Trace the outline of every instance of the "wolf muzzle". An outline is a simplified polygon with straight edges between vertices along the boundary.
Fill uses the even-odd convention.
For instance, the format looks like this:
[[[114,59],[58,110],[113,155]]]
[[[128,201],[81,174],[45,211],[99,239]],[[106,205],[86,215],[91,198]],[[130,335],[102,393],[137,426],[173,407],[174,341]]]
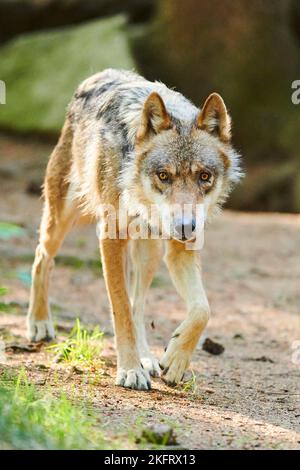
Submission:
[[[193,218],[189,220],[182,219],[180,220],[175,220],[174,223],[173,238],[176,238],[175,239],[183,242],[192,240],[195,236],[196,224],[196,220],[197,219]]]

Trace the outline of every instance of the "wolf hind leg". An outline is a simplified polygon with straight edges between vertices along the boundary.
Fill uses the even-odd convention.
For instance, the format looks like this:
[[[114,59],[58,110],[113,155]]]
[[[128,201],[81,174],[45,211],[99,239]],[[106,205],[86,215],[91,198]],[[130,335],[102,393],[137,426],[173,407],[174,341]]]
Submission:
[[[147,340],[144,320],[145,298],[147,291],[150,286],[161,259],[162,251],[162,244],[161,240],[156,240],[148,239],[146,240],[140,239],[130,241],[131,266],[132,270],[131,274],[130,293],[134,320],[136,328],[138,349],[142,365],[152,376],[156,377],[160,375],[160,369],[158,361],[150,351]]]
[[[36,249],[34,262],[32,269],[32,280],[28,313],[27,318],[27,336],[30,341],[38,341],[55,338],[55,333],[51,317],[48,300],[48,291],[50,271],[54,264],[53,260],[63,240],[77,218],[78,212],[76,204],[70,201],[65,201],[61,208],[54,213],[53,208],[46,199],[40,227],[40,232],[39,243]]]

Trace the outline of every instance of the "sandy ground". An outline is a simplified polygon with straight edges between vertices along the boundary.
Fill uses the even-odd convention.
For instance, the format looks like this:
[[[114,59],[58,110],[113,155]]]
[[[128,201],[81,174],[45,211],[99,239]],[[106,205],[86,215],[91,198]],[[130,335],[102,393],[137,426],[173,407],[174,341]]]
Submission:
[[[81,370],[53,362],[53,356],[42,347],[38,352],[6,352],[6,363],[0,367],[26,367],[31,381],[43,390],[46,385],[72,392],[74,399],[86,399],[99,415],[103,428],[113,440],[119,440],[124,448],[130,444],[127,435],[138,434],[143,424],[166,422],[175,427],[180,446],[195,449],[209,448],[260,449],[300,449],[300,354],[292,356],[294,342],[300,339],[300,216],[294,215],[225,212],[207,229],[203,257],[203,276],[213,314],[205,335],[225,346],[224,354],[213,356],[199,347],[193,357],[191,367],[198,381],[192,390],[186,391],[182,387],[168,388],[159,378],[152,381],[152,392],[137,392],[114,387],[116,359],[113,345],[112,328],[104,283],[100,270],[89,268],[88,262],[79,269],[62,260],[57,264],[52,277],[50,296],[59,338],[67,334],[78,316],[88,328],[98,324],[105,332],[104,363],[100,369]],[[0,220],[21,224],[26,229],[23,237],[0,242],[0,284],[8,287],[9,292],[2,300],[16,302],[14,313],[0,313],[0,334],[7,344],[11,342],[24,344],[26,306],[28,305],[30,262],[35,247],[42,202],[38,196],[28,192],[28,183],[41,181],[51,145],[26,139],[15,139],[1,135],[0,140]],[[146,323],[150,345],[157,356],[161,356],[173,330],[185,315],[184,305],[172,286],[165,268],[162,265],[148,296]],[[70,255],[85,260],[98,260],[98,252],[95,228],[91,226],[74,230],[65,243],[59,255]]]

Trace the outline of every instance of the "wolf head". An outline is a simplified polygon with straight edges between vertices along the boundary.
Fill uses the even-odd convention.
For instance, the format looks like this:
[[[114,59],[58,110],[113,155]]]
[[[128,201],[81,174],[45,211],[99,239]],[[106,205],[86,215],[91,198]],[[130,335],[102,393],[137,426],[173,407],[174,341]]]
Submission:
[[[237,182],[241,175],[238,155],[231,146],[231,120],[223,100],[217,93],[211,94],[197,114],[191,113],[190,120],[182,120],[174,117],[169,113],[161,96],[154,92],[149,95],[144,104],[139,127],[136,136],[134,166],[127,177],[130,181],[129,188],[131,212],[139,212],[138,205],[146,207],[156,207],[163,225],[164,221],[168,220],[169,233],[171,237],[181,241],[192,240],[198,223],[204,223],[226,199],[233,184]],[[196,207],[202,207],[202,220],[199,221],[199,214]],[[168,211],[169,217],[165,217]]]

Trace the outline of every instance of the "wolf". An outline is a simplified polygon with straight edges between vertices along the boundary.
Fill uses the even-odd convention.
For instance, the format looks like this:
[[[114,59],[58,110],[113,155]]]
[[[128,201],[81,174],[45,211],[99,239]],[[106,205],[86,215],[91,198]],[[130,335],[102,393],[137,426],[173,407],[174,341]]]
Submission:
[[[210,316],[210,309],[202,282],[199,250],[187,249],[187,244],[195,241],[197,205],[202,205],[205,224],[226,199],[232,187],[241,177],[239,158],[231,143],[231,119],[221,96],[213,92],[206,100],[202,108],[198,108],[182,95],[160,82],[151,82],[131,71],[108,69],[89,77],[77,89],[67,110],[66,117],[59,140],[48,162],[43,189],[44,205],[39,234],[39,240],[32,269],[32,282],[27,320],[28,337],[32,342],[54,338],[55,334],[48,302],[49,277],[54,258],[65,236],[74,225],[83,222],[104,224],[105,216],[100,207],[108,205],[117,209],[121,202],[128,212],[128,222],[141,215],[151,229],[151,222],[142,208],[156,207],[160,218],[165,219],[163,207],[190,205],[191,210],[188,216],[179,216],[171,211],[169,238],[132,239],[120,236],[121,222],[116,215],[116,237],[98,237],[105,281],[113,318],[117,356],[116,385],[145,391],[151,388],[150,377],[161,375],[166,383],[173,386],[179,383],[189,365],[193,352]],[[165,249],[164,259],[175,287],[186,303],[187,316],[174,332],[160,362],[151,352],[147,342],[144,321],[145,296],[160,262],[164,245]],[[133,275],[128,275],[128,264]]]

